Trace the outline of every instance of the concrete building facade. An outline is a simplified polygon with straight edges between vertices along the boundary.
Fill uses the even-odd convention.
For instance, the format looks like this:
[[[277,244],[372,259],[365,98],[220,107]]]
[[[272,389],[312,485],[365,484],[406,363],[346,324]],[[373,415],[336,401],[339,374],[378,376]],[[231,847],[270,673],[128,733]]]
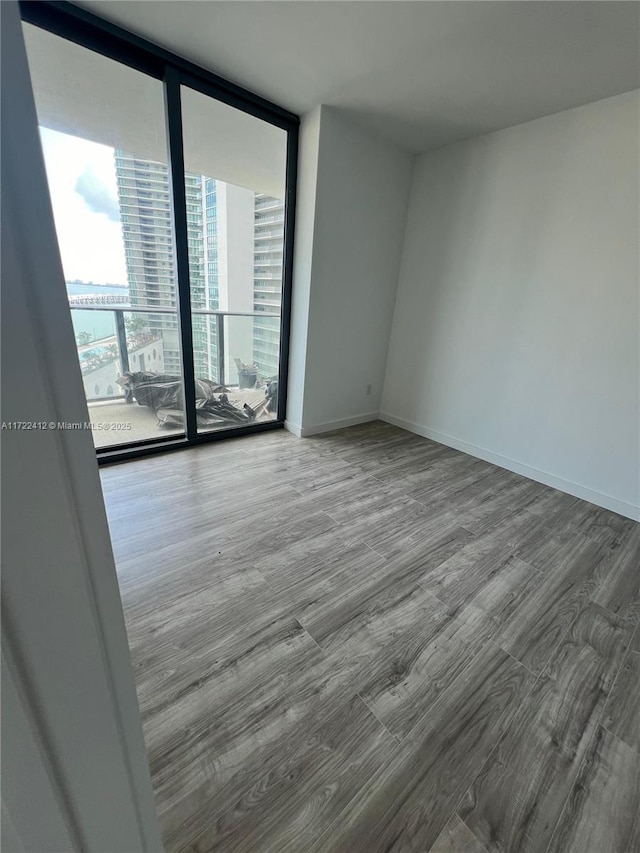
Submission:
[[[237,381],[236,361],[257,365],[259,377],[265,380],[276,376],[278,371],[282,277],[284,205],[281,200],[205,176],[187,172],[185,176],[194,360],[196,376],[234,385]],[[164,343],[164,361],[167,372],[181,372],[173,239],[168,172],[166,165],[115,150],[115,164],[128,280],[132,307],[175,309],[175,314],[149,312],[146,316],[150,331],[162,335]],[[203,313],[217,311],[243,315],[224,317],[224,352],[219,355],[219,327],[215,314]],[[220,376],[220,355],[224,356],[224,376]],[[251,317],[260,313],[276,314],[269,317]]]

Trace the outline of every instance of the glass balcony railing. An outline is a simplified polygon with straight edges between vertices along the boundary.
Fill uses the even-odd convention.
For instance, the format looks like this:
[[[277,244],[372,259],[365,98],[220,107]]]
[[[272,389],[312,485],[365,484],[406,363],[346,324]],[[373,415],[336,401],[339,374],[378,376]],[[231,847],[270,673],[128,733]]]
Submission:
[[[104,304],[87,304],[75,298],[70,305],[85,393],[93,426],[92,433],[96,447],[115,446],[133,441],[184,434],[184,421],[180,338],[177,312],[175,308],[117,306],[106,295]],[[280,328],[279,306],[273,312],[242,313],[192,309],[193,349],[198,430],[203,431],[235,426],[242,422],[275,419]]]

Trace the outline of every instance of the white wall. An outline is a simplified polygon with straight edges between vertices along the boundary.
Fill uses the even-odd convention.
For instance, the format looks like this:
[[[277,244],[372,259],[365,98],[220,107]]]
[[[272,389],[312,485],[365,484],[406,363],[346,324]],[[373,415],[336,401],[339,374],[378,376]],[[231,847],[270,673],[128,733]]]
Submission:
[[[290,329],[286,427],[300,436],[303,414],[312,266],[314,237],[321,108],[319,107],[302,118],[299,131],[298,176],[296,191],[295,241],[293,265],[293,280]]]
[[[2,726],[4,734],[2,746],[2,773],[3,779],[2,798],[1,849],[7,853],[30,853],[35,850],[50,853],[68,853],[79,849],[79,842],[69,821],[55,781],[53,769],[49,761],[28,701],[21,687],[19,669],[11,659],[10,641],[3,636],[2,651]]]
[[[382,404],[383,418],[637,519],[640,505],[638,182],[639,101],[637,92],[625,94],[422,155],[416,163]]]
[[[313,242],[308,290],[308,319],[303,402],[300,425],[303,435],[376,418],[379,410],[410,184],[412,156],[373,135],[337,109],[323,106],[320,117],[315,199],[305,201],[304,188],[300,200],[303,215],[313,218]],[[297,296],[302,251],[308,251],[309,219],[297,235],[297,265],[294,271],[294,299],[303,300]]]
[[[2,767],[3,851],[39,853],[159,851],[162,847],[153,799],[116,576],[94,450],[90,431],[10,430],[2,432],[2,540],[3,742],[8,758]],[[1,3],[2,33],[2,420],[9,422],[89,421],[50,203],[17,8],[12,1]]]

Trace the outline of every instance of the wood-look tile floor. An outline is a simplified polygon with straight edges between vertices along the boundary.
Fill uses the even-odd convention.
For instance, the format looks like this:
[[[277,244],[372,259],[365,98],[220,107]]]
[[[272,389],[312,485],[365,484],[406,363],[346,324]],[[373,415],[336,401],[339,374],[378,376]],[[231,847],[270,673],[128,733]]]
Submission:
[[[377,422],[302,441],[280,431],[102,469],[102,475],[157,806],[168,853],[361,853],[638,853],[640,849],[640,571],[640,524],[405,431]]]

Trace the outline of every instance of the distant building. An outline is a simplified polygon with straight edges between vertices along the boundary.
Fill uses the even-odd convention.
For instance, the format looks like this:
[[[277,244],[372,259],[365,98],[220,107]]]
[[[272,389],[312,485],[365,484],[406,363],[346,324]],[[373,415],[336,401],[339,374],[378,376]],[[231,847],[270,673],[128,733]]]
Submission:
[[[139,158],[116,149],[115,160],[121,220],[130,297],[132,307],[165,308],[176,309],[176,290],[174,276],[174,251],[167,165]],[[145,316],[150,330],[162,335],[164,343],[164,363],[167,372],[176,373],[180,372],[180,344],[177,314],[155,314],[151,312]],[[199,180],[189,176],[187,182],[187,215],[193,227],[201,213],[201,189]],[[193,239],[195,243],[193,254],[196,261],[201,250],[196,232]],[[195,269],[196,283],[200,271],[196,262]]]
[[[244,313],[280,313],[281,296],[284,206],[281,201],[215,180],[206,176],[187,173],[185,180],[195,376],[218,379],[220,358],[224,358],[226,383],[234,385],[237,378],[234,359],[257,364],[260,376],[266,379],[278,373],[279,318],[227,317],[224,325],[225,353],[219,353],[216,316],[197,313],[198,309]],[[116,150],[115,161],[131,306],[176,309],[176,291],[173,262],[174,252],[167,166],[147,160]],[[151,309],[147,316],[149,329],[163,336],[165,371],[180,373],[180,350],[177,314],[154,314]]]
[[[91,345],[87,347],[79,346],[79,357],[86,397],[89,402],[122,396],[123,390],[116,380],[121,376],[120,361],[116,353],[111,354],[109,346],[98,347]],[[128,348],[129,366],[131,371],[147,371],[159,373],[166,372],[162,338],[149,335],[131,339]],[[115,337],[111,341],[111,348],[116,346]]]
[[[271,313],[280,314],[282,295],[283,255],[284,239],[284,202],[263,194],[256,193],[254,204],[254,268],[253,295],[254,311],[258,313]],[[265,317],[254,319],[253,350],[253,361],[258,364],[260,372],[265,378],[277,377],[279,360],[280,318]]]

